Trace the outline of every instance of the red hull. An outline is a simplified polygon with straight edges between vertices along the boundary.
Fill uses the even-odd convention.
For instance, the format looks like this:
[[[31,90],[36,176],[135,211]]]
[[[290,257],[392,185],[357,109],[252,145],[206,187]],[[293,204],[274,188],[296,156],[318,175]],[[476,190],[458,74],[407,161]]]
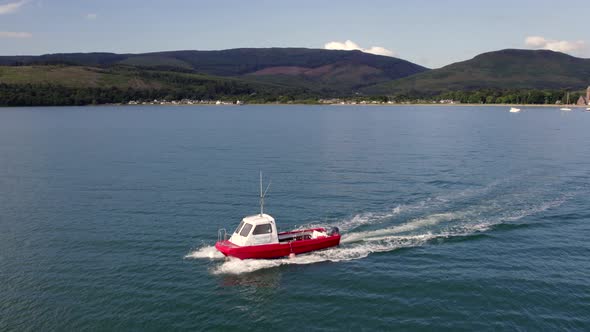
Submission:
[[[324,237],[312,239],[304,239],[287,242],[249,246],[238,246],[227,240],[216,242],[215,248],[225,255],[242,259],[267,259],[285,257],[291,254],[299,254],[327,248],[339,245],[341,234],[335,234]],[[290,233],[281,233],[285,235]]]

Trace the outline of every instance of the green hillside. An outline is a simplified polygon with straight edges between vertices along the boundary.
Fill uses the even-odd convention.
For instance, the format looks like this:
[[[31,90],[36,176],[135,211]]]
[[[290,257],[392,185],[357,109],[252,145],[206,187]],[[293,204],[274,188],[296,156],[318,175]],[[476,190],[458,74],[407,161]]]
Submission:
[[[379,84],[365,88],[364,92],[370,94],[385,94],[390,95],[404,93],[428,96],[450,91],[468,91],[484,89],[504,90],[513,89],[559,89],[582,90],[590,84],[590,59],[583,59],[557,52],[545,50],[519,50],[510,49],[481,54],[470,60],[456,63],[440,68],[397,80]]]
[[[8,66],[47,65],[61,65],[104,68],[123,66],[152,70],[162,70],[242,79],[251,82],[270,83],[314,90],[319,93],[335,96],[351,94],[359,88],[369,85],[405,77],[428,70],[427,68],[396,58],[376,55],[355,51],[345,51],[301,48],[243,48],[217,51],[176,51],[133,54],[92,53],[51,54],[38,56],[10,56],[0,57],[0,65]]]
[[[147,80],[142,77],[140,73],[127,70],[126,71],[105,69],[93,67],[48,65],[46,66],[4,66],[0,67],[0,83],[9,84],[32,84],[37,85],[50,84],[54,84],[66,87],[115,87],[124,89],[131,88],[143,89],[154,88],[160,88],[164,85],[160,82]]]
[[[302,100],[316,96],[304,88],[295,88],[283,86],[279,84],[252,82],[235,78],[225,78],[199,74],[157,70],[152,70],[130,67],[117,66],[106,68],[58,65],[36,65],[32,66],[0,66],[0,105],[75,105],[126,102],[133,100],[149,100],[158,99],[177,100],[186,98],[200,100],[228,99],[232,100],[239,99],[260,102],[279,100]]]
[[[386,100],[391,97],[398,101],[450,99],[463,102],[484,103],[554,103],[560,101],[569,91],[574,100],[590,82],[590,59],[583,59],[556,52],[541,50],[505,50],[481,54],[470,60],[431,70],[400,59],[369,54],[358,51],[342,51],[296,48],[269,48],[265,49],[237,49],[218,51],[178,51],[137,54],[90,53],[53,54],[38,56],[0,56],[0,105],[74,105],[160,99],[174,100],[183,99],[213,100],[222,99],[252,102],[304,102],[337,97],[345,98]]]

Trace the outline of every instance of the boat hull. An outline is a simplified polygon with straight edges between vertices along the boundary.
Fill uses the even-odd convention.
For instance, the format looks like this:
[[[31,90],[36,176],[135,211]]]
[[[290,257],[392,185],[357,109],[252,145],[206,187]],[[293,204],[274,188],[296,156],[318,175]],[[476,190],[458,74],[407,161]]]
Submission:
[[[216,249],[226,256],[235,257],[241,259],[268,259],[285,257],[294,254],[300,254],[332,247],[339,245],[341,236],[338,234],[335,234],[313,239],[304,239],[278,243],[258,245],[248,246],[238,246],[228,240],[218,241],[215,245]]]

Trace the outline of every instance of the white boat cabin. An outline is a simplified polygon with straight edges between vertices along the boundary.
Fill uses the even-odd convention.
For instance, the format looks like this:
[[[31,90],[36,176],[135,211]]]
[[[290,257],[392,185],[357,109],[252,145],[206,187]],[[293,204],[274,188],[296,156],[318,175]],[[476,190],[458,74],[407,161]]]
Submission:
[[[279,235],[276,226],[275,219],[271,216],[264,213],[264,198],[270,184],[263,193],[262,187],[262,173],[260,173],[260,213],[255,215],[245,217],[232,235],[229,240],[233,244],[239,246],[251,246],[269,244],[276,244],[299,240],[310,239],[314,239],[318,237],[325,237],[328,235],[323,231],[315,230],[317,229],[286,232]]]
[[[241,222],[229,240],[232,243],[239,246],[246,246],[279,243],[278,234],[274,218],[267,214],[259,214],[251,216],[243,218]]]

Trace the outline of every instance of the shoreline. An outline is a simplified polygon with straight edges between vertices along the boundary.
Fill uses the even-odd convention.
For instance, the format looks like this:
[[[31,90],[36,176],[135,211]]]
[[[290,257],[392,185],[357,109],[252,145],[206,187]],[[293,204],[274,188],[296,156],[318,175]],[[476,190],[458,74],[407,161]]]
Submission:
[[[257,103],[235,104],[222,104],[218,105],[214,104],[136,104],[114,103],[112,104],[99,104],[77,105],[30,105],[16,106],[0,105],[0,109],[5,108],[21,108],[44,107],[102,107],[111,106],[134,107],[142,106],[157,107],[167,106],[180,107],[219,107],[258,106],[321,106],[344,107],[352,107],[356,106],[365,107],[410,107],[414,106],[435,107],[514,107],[539,108],[557,108],[568,107],[574,109],[583,109],[590,108],[590,105],[563,105],[541,104],[476,104],[460,103],[454,104],[446,103],[442,104],[426,103],[403,103],[389,104],[385,103],[381,104],[342,104],[300,103]]]
[[[557,108],[567,107],[572,108],[586,108],[590,107],[590,105],[585,106],[575,105],[563,105],[541,104],[469,104],[465,103],[457,104],[443,104],[421,103],[417,103],[413,104],[351,104],[325,104],[331,106],[432,106],[436,107],[437,106],[449,107],[453,106],[482,107],[534,107]]]
[[[573,109],[578,108],[582,109],[589,108],[590,104],[586,106],[582,105],[562,105],[540,104],[469,104],[465,103],[459,104],[443,104],[421,103],[401,104],[403,103],[393,104],[324,104],[316,103],[318,104],[300,103],[248,103],[240,105],[232,104],[225,104],[221,105],[209,104],[151,104],[141,105],[113,104],[89,105],[86,106],[180,106],[178,107],[187,106],[219,107],[230,106],[248,106],[252,105],[257,106],[328,106],[351,107],[355,106],[370,107],[405,107],[418,106],[441,107],[452,107],[456,106],[465,107],[532,107],[555,108],[569,107]]]

